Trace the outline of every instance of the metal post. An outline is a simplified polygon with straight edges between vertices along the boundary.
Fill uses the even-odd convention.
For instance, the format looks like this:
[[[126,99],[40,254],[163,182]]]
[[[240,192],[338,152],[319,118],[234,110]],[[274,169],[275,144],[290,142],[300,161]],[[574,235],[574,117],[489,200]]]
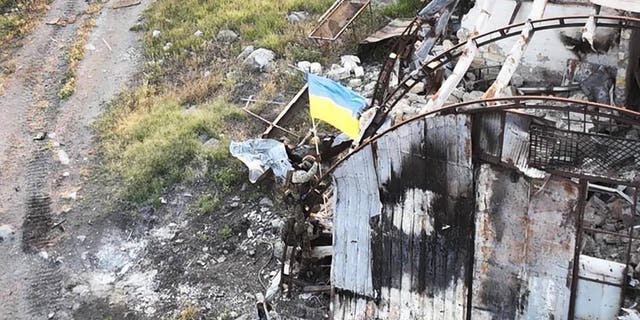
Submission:
[[[574,254],[570,292],[570,302],[568,314],[568,319],[574,319],[575,315],[575,304],[577,296],[577,286],[579,270],[579,259],[582,248],[583,228],[583,224],[584,212],[586,204],[586,200],[588,189],[588,181],[581,179],[580,182],[579,200],[578,209],[576,217],[576,236]]]

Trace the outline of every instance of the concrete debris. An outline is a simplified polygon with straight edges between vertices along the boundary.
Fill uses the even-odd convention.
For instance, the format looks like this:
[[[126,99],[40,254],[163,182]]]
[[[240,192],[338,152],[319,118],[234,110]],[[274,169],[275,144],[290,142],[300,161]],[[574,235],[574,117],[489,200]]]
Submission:
[[[327,70],[326,76],[329,78],[337,81],[342,80],[349,78],[351,74],[351,70],[336,64],[333,64],[328,72]]]
[[[275,58],[275,54],[273,51],[263,48],[259,48],[248,54],[248,56],[244,59],[243,64],[251,70],[254,71],[266,72],[269,68],[273,62]]]
[[[639,310],[626,308],[621,308],[621,309],[625,314],[621,316],[618,316],[617,319],[622,320],[640,320],[640,312],[637,311]]]
[[[234,31],[226,29],[219,31],[216,36],[216,40],[220,42],[230,43],[231,42],[235,41],[238,37],[238,36]]]
[[[268,207],[273,207],[274,205],[273,201],[269,198],[268,197],[264,197],[259,201],[259,205],[261,206]]]
[[[297,63],[297,65],[298,69],[304,72],[310,72],[311,63],[308,61],[301,61]]]
[[[352,55],[345,55],[340,58],[342,66],[350,72],[351,72],[357,67],[358,67],[361,62],[359,58],[359,57]]]
[[[322,74],[322,66],[321,64],[317,62],[314,62],[310,64],[309,68],[309,72],[315,74],[319,75]]]
[[[152,33],[152,37],[155,38],[159,38],[162,34],[163,33],[159,30],[153,30]]]

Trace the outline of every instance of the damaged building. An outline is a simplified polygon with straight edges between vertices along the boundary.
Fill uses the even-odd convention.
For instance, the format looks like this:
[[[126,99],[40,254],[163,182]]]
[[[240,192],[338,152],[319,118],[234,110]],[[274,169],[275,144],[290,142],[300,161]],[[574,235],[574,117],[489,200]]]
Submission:
[[[332,214],[331,307],[333,319],[613,319],[637,316],[640,282],[640,242],[638,211],[638,188],[640,184],[640,118],[638,98],[638,39],[640,3],[636,1],[522,1],[478,1],[461,18],[457,31],[447,27],[455,17],[457,1],[432,1],[400,34],[381,70],[369,110],[363,116],[364,134],[358,146],[325,172],[328,203],[325,214]]]

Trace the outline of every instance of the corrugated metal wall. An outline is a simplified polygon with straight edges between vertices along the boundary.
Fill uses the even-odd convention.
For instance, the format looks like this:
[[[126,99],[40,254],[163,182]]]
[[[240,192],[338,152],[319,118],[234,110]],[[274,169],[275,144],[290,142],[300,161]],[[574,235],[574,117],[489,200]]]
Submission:
[[[335,296],[333,303],[334,319],[370,319],[376,317],[384,319],[463,319],[467,313],[473,233],[473,170],[471,157],[470,118],[466,115],[451,115],[412,122],[386,135],[351,158],[334,173],[336,185],[334,259],[332,271]]]

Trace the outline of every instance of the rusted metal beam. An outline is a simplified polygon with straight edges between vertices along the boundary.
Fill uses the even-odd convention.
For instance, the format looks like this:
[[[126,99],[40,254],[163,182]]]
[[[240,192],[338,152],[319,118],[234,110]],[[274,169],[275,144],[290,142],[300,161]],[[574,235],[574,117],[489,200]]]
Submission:
[[[489,112],[493,112],[501,110],[508,111],[531,110],[551,110],[579,112],[589,114],[601,114],[609,118],[631,125],[637,125],[640,121],[640,112],[633,111],[618,107],[594,102],[550,96],[519,96],[517,97],[503,97],[470,101],[449,105],[439,110],[435,110],[419,114],[411,118],[396,124],[365,141],[343,158],[334,164],[323,176],[321,180],[325,178],[334,171],[336,167],[363,148],[386,134],[408,123],[416,121],[424,117],[433,116],[440,114],[468,114]],[[497,104],[489,108],[484,107],[488,104]],[[606,179],[597,179],[593,179],[602,182],[606,182]],[[539,105],[540,102],[545,103],[549,103],[549,105]]]

